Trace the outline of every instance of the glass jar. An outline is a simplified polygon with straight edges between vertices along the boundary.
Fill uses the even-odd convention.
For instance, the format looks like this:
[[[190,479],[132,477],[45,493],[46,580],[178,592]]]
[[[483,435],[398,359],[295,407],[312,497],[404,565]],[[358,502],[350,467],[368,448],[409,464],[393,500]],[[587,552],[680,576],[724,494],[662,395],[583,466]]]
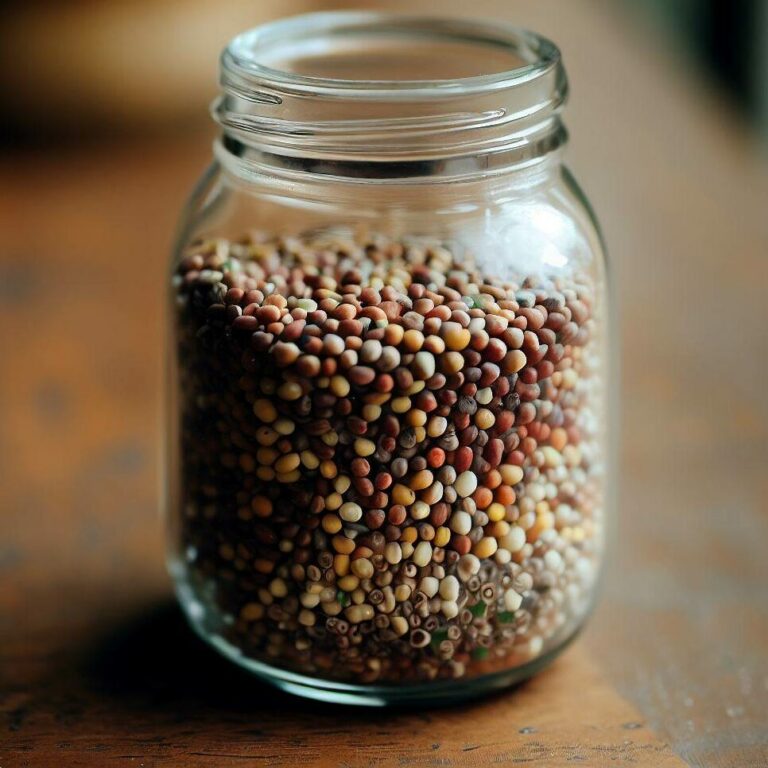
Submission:
[[[556,46],[534,34],[499,24],[354,13],[301,15],[237,36],[222,56],[221,94],[212,111],[221,129],[214,160],[186,207],[172,269],[168,492],[170,566],[181,604],[196,631],[225,655],[280,688],[323,700],[369,704],[451,700],[514,684],[549,662],[573,638],[591,609],[602,557],[607,494],[606,275],[600,236],[588,204],[560,158],[566,135],[560,116],[567,84]]]

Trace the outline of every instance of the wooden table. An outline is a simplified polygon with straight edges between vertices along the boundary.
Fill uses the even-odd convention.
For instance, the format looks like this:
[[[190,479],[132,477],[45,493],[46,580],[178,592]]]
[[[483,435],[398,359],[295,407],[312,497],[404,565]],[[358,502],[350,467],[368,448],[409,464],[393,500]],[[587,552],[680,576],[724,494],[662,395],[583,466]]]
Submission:
[[[535,3],[475,3],[473,13],[504,14],[561,42],[572,79],[572,162],[600,213],[614,262],[622,332],[623,480],[613,554],[600,607],[585,635],[545,673],[513,692],[457,709],[405,713],[354,711],[301,702],[266,689],[218,658],[191,636],[173,605],[162,563],[162,527],[157,513],[162,280],[176,212],[206,157],[208,134],[195,130],[176,137],[4,157],[0,163],[0,303],[3,374],[0,380],[0,766],[333,766],[640,765],[763,766],[768,764],[768,459],[767,332],[768,187],[747,139],[726,107],[682,72],[681,63],[658,51],[646,31],[632,33],[610,5],[551,1]],[[446,3],[446,12],[461,12],[460,3]]]

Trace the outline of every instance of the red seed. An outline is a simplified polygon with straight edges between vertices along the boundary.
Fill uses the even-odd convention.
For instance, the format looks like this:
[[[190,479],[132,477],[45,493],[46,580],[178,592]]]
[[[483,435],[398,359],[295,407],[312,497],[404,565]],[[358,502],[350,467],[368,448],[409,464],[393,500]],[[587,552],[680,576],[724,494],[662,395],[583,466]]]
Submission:
[[[450,547],[461,555],[469,554],[472,544],[468,536],[455,534],[451,536]]]
[[[428,465],[433,468],[440,468],[445,462],[446,457],[444,450],[438,447],[433,447],[428,452],[426,456]]]
[[[469,446],[465,445],[456,450],[453,466],[457,474],[468,470],[472,463],[474,455],[472,450]]]

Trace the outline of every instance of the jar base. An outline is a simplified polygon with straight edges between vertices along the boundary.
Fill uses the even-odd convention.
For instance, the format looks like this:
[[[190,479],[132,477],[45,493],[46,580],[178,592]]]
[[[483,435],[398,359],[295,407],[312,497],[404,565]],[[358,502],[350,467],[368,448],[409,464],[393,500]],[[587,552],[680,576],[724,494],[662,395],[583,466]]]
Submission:
[[[371,707],[445,706],[478,698],[516,686],[548,666],[579,634],[580,626],[572,631],[554,647],[528,662],[517,667],[468,679],[432,681],[414,685],[358,685],[312,677],[264,663],[244,655],[241,650],[218,634],[205,627],[205,609],[187,584],[177,582],[177,595],[189,624],[200,638],[226,658],[252,673],[264,682],[285,692],[305,698],[335,704]]]

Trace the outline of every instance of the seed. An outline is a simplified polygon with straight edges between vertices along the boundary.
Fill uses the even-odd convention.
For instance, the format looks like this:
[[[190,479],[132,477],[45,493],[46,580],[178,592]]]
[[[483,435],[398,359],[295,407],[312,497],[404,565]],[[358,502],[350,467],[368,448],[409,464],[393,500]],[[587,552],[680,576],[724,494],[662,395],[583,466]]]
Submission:
[[[348,380],[342,376],[336,375],[331,377],[330,386],[331,391],[338,397],[346,397],[350,391],[350,384]]]
[[[459,593],[459,581],[453,575],[447,575],[440,583],[439,591],[440,595],[444,600],[455,601],[458,599]]]
[[[522,481],[524,475],[522,467],[509,464],[499,466],[499,469],[503,482],[510,486],[516,485]]]
[[[449,350],[458,351],[465,349],[469,344],[471,337],[470,331],[462,327],[459,323],[451,322],[442,323],[440,330],[440,336],[444,341],[446,346]]]
[[[504,604],[507,611],[513,612],[518,610],[522,604],[523,597],[513,589],[507,589],[504,594]]]
[[[395,565],[402,560],[402,551],[400,545],[396,542],[390,542],[385,546],[384,556],[387,562],[393,565]]]
[[[261,398],[254,401],[253,408],[254,414],[262,421],[266,423],[271,423],[277,419],[278,415],[277,411],[272,402],[269,400]]]
[[[352,561],[352,572],[361,579],[368,579],[372,577],[374,572],[373,566],[370,560],[363,558]]]
[[[514,349],[507,353],[502,363],[502,370],[506,375],[517,373],[526,365],[527,361],[526,355],[518,349]]]
[[[415,377],[423,380],[431,378],[435,372],[435,358],[430,352],[422,351],[418,351],[414,357],[412,368]]]
[[[370,456],[376,452],[376,444],[367,439],[359,438],[354,441],[355,452],[360,456],[365,457]]]
[[[459,612],[458,604],[454,601],[450,600],[442,600],[441,605],[441,610],[444,615],[447,619],[451,619],[456,617]]]
[[[438,579],[430,576],[424,576],[419,583],[419,590],[425,594],[430,598],[434,597],[437,593],[440,587],[440,583]]]
[[[400,616],[395,616],[390,619],[390,625],[392,629],[396,635],[401,636],[407,633],[409,628],[407,621],[404,617]]]
[[[459,474],[454,484],[455,489],[457,494],[462,497],[470,496],[476,490],[478,481],[476,475],[470,471],[465,471]]]
[[[471,530],[472,526],[472,518],[467,512],[461,511],[456,511],[452,516],[450,520],[450,529],[456,533],[464,535],[468,534]]]
[[[348,621],[354,624],[356,624],[373,619],[375,611],[373,606],[368,604],[352,605],[345,610],[344,614]]]
[[[415,501],[415,494],[413,490],[406,486],[398,483],[394,485],[391,496],[395,504],[401,504],[404,506],[409,506]]]
[[[412,558],[413,561],[417,566],[422,567],[426,566],[431,561],[432,555],[432,547],[427,541],[421,541],[415,548]]]
[[[475,416],[475,422],[478,428],[486,430],[491,428],[495,422],[495,417],[490,410],[483,408],[478,410]]]
[[[498,544],[495,538],[489,537],[484,537],[473,547],[473,553],[480,559],[486,559],[492,556],[496,551],[498,547]]]
[[[344,521],[348,522],[358,522],[362,517],[362,508],[357,504],[353,502],[347,502],[342,504],[339,510],[339,514]]]
[[[213,585],[214,607],[237,617],[226,632],[233,645],[295,670],[353,684],[392,684],[467,677],[486,672],[483,655],[503,672],[516,659],[534,658],[564,624],[575,626],[598,563],[595,543],[602,534],[601,473],[594,407],[600,349],[592,346],[595,300],[588,275],[510,278],[483,274],[442,245],[326,231],[283,238],[260,232],[232,243],[219,238],[191,245],[174,276],[182,383],[181,541],[188,552],[190,575]]]
[[[290,453],[278,459],[275,463],[275,470],[279,473],[289,473],[298,468],[301,460],[299,453]]]
[[[411,517],[415,520],[421,520],[429,517],[431,509],[429,505],[422,501],[418,500],[413,503],[410,509]]]

